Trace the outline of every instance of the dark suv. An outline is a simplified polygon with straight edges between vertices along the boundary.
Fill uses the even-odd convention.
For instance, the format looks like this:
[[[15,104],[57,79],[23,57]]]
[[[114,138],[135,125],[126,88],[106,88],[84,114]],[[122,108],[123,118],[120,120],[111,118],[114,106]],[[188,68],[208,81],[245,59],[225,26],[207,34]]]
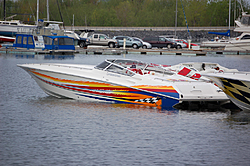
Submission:
[[[143,41],[150,43],[152,46],[153,47],[164,48],[162,47],[173,48],[177,48],[177,43],[172,42],[163,37],[155,37],[150,36],[143,38]]]

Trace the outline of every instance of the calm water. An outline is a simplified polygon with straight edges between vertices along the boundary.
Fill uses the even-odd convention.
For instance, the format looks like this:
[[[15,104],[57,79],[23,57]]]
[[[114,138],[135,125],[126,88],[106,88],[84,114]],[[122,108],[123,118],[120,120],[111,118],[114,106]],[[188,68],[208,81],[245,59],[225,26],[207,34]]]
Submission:
[[[25,63],[42,63],[47,62],[96,64],[107,58],[122,58],[124,55],[88,55],[78,54],[74,56],[26,55],[0,54],[0,165],[6,166],[11,165],[29,166],[40,165],[85,165],[140,165],[144,166],[161,165],[207,165],[211,166],[220,165],[236,165],[247,166],[250,162],[250,113],[242,112],[233,112],[229,110],[216,111],[162,110],[132,105],[127,105],[87,102],[64,99],[59,99],[47,96],[23,69],[17,67],[16,64]],[[244,71],[250,71],[250,55],[209,55],[204,57],[165,55],[151,55],[129,54],[125,57],[154,63],[169,64],[176,64],[182,62],[200,61],[211,62],[217,62],[223,66]]]

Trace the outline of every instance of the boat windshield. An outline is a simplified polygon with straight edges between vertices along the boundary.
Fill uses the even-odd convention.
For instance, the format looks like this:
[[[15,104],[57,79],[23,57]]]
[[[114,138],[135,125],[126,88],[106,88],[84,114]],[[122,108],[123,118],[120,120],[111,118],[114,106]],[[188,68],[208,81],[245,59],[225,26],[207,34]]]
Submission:
[[[105,61],[101,63],[94,68],[98,69],[103,70],[109,66],[110,65],[112,64],[108,61]]]
[[[241,23],[245,25],[250,25],[250,15],[246,15],[241,18]]]
[[[125,67],[121,65],[116,64],[115,61],[116,60],[105,60],[105,61],[95,67],[96,69],[105,70],[111,72],[117,73],[129,76],[133,76],[135,73],[131,71]]]
[[[139,61],[131,60],[117,59],[113,59],[111,60],[106,60],[100,64],[95,67],[96,69],[105,70],[110,71],[108,72],[113,72],[121,74],[123,74],[131,76],[135,74],[136,73],[142,75],[153,73],[164,74],[168,74],[172,75],[173,73],[166,70],[161,65],[150,63],[150,64]]]

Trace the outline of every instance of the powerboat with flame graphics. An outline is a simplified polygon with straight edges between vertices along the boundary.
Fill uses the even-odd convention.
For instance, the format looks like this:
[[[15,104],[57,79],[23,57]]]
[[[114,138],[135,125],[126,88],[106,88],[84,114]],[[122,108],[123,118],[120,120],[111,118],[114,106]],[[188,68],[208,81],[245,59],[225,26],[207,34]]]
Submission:
[[[208,73],[204,75],[209,78],[217,84],[228,96],[231,101],[236,105],[243,110],[247,110],[250,111],[250,73],[248,72],[232,72],[228,73]]]
[[[169,108],[184,101],[197,101],[208,102],[212,101],[221,102],[229,101],[228,97],[216,86],[210,81],[204,81],[200,79],[196,79],[190,78],[163,68],[167,65],[160,65],[133,60],[125,59],[107,59],[96,66],[92,65],[72,64],[57,64],[53,63],[33,64],[19,64],[18,66],[22,68],[28,72],[42,89],[48,94],[60,98],[68,98],[80,100],[101,101],[120,103],[137,104],[162,108]]]

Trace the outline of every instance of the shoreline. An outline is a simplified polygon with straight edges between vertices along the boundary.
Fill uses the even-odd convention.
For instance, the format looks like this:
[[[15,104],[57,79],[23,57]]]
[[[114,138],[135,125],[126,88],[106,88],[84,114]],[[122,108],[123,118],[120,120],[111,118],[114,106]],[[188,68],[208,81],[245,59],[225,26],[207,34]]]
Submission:
[[[77,26],[73,27],[69,26],[65,26],[66,30],[73,30],[80,33],[85,30],[93,30],[95,34],[96,33],[100,33],[105,34],[112,38],[115,36],[131,36],[131,37],[135,36],[140,38],[144,38],[146,36],[158,36],[165,35],[174,36],[176,31],[176,36],[179,38],[183,39],[187,39],[189,38],[189,34],[190,33],[192,42],[200,42],[213,39],[218,35],[210,34],[207,33],[209,32],[226,32],[228,29],[228,27],[189,27],[189,32],[189,33],[188,33],[187,27],[177,27],[175,31],[175,27],[95,27]],[[231,32],[231,37],[236,37],[240,35],[242,33],[233,31],[235,27],[231,27],[233,28],[230,28]]]

